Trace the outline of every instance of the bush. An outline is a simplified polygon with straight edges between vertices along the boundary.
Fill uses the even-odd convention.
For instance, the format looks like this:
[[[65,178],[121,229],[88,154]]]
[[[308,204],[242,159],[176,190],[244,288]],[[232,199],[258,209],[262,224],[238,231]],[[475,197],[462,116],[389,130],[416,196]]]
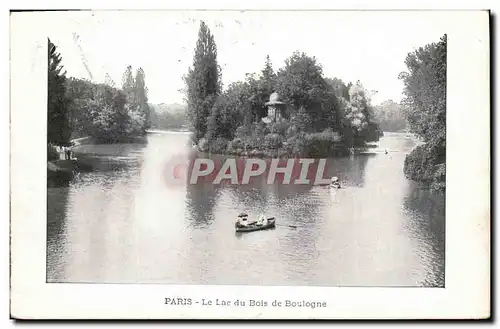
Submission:
[[[276,125],[269,130],[274,130],[276,133],[268,133],[264,135],[259,135],[255,133],[251,136],[241,138],[237,137],[228,143],[227,148],[227,152],[231,154],[242,154],[245,150],[251,154],[281,154],[318,157],[323,156],[330,156],[347,154],[347,148],[341,142],[341,138],[340,133],[327,129],[319,133],[308,133],[294,131],[293,134],[282,135],[277,133]],[[288,126],[284,124],[281,131],[289,131],[293,129],[293,126]]]
[[[198,149],[203,152],[209,151],[208,150],[208,143],[206,139],[205,138],[201,138],[198,142]]]
[[[237,137],[233,140],[229,142],[228,148],[232,148],[234,149],[241,148],[245,148],[245,143],[242,139]]]
[[[264,123],[260,121],[260,122],[253,123],[251,129],[253,138],[258,140],[259,139],[263,138],[263,136],[268,134],[271,132],[268,126]]]
[[[267,149],[277,149],[281,147],[283,143],[284,138],[278,134],[276,133],[272,133],[267,135],[266,135],[264,139],[264,147]]]
[[[284,144],[284,148],[287,149],[290,154],[302,156],[307,154],[305,139],[305,134],[301,133],[296,135],[295,135],[288,138]]]
[[[299,132],[298,128],[294,125],[290,125],[287,130],[286,133],[287,138],[290,138],[296,136]]]
[[[434,166],[436,163],[436,158],[428,144],[424,144],[418,146],[414,148],[412,152],[406,156],[404,164],[404,172],[407,178],[419,182],[429,182],[432,180],[434,172]]]
[[[229,142],[227,148],[227,152],[230,154],[240,154],[246,148],[247,144],[241,138],[237,137],[235,139]]]
[[[304,141],[302,145],[298,144],[303,149],[301,153],[306,156],[316,157],[319,156],[325,156],[334,155],[337,151],[340,140],[340,135],[330,129],[328,129],[320,133],[316,133],[306,134],[304,137]]]
[[[441,190],[445,188],[446,167],[440,146],[430,143],[417,146],[410,154],[406,156],[404,164],[404,173],[407,178],[421,183],[430,184],[431,188]]]
[[[289,128],[291,127],[290,122],[285,119],[280,120],[282,121],[275,122],[271,124],[270,124],[269,128],[270,132],[274,134],[278,134],[282,136],[286,136]]]
[[[436,164],[431,185],[431,188],[435,190],[444,190],[446,186],[446,165],[445,163],[441,163],[437,165]]]
[[[242,140],[252,135],[251,127],[244,125],[239,127],[235,130],[235,138],[238,138]]]
[[[210,153],[223,154],[228,150],[228,142],[230,142],[226,139],[221,137],[218,137],[209,143],[208,148]]]

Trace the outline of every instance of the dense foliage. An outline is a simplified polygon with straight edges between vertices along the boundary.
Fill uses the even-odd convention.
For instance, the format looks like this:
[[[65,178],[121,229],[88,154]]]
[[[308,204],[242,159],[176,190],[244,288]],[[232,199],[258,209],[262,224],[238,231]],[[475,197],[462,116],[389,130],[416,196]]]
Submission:
[[[445,176],[446,172],[445,153],[443,149],[438,148],[431,144],[423,144],[416,147],[405,159],[405,173],[408,178],[416,181],[430,183],[432,188],[437,189],[445,189]]]
[[[64,145],[68,145],[71,134],[71,129],[70,122],[71,122],[70,113],[66,110],[70,101],[66,96],[66,83],[67,79],[61,63],[62,57],[57,51],[56,46],[48,39],[48,82],[47,125],[48,129],[47,134],[47,142],[53,144]]]
[[[446,57],[447,50],[446,45],[447,40],[445,35],[436,43],[429,44],[408,54],[405,63],[409,71],[399,74],[405,86],[403,103],[409,129],[424,141],[425,145],[415,149],[407,158],[405,162],[405,174],[413,180],[432,183],[435,187],[444,188],[445,181],[446,141]]]
[[[96,83],[82,79],[66,78],[61,65],[62,57],[57,51],[55,45],[48,40],[48,136],[47,141],[49,145],[69,145],[70,138],[89,136],[101,142],[120,142],[130,137],[144,135],[150,124],[150,111],[148,102],[144,71],[139,67],[134,78],[132,72],[132,67],[128,66],[124,74],[122,90],[116,88],[114,83],[107,74],[105,84]],[[49,155],[54,155],[52,150]]]
[[[406,119],[401,105],[397,103],[392,100],[387,100],[389,101],[385,101],[379,105],[375,106],[374,110],[375,112],[377,121],[381,130],[389,132],[403,132],[406,128]]]
[[[217,50],[214,38],[210,31],[203,21],[200,26],[193,62],[193,66],[184,78],[187,86],[187,92],[188,116],[192,125],[194,136],[194,140],[197,141],[205,135],[207,128],[207,119],[211,112],[213,106],[222,88],[220,80],[220,68],[217,63]]]
[[[220,83],[221,73],[217,64],[215,42],[207,26],[201,23],[193,64],[186,77],[187,95],[189,119],[195,134],[195,140],[200,150],[216,153],[279,155],[331,155],[339,153],[346,153],[347,147],[363,144],[370,141],[377,141],[381,133],[375,121],[375,117],[368,94],[360,82],[347,85],[339,79],[331,79],[324,77],[322,68],[315,58],[302,53],[296,52],[286,59],[284,67],[275,72],[268,55],[260,74],[248,74],[243,81],[233,83],[223,90]],[[280,95],[280,101],[287,105],[281,109],[281,118],[275,122],[264,123],[262,119],[268,116],[268,108],[266,104],[274,91]]]
[[[71,115],[72,137],[90,136],[102,142],[120,142],[130,137],[144,135],[149,124],[149,106],[147,102],[147,92],[144,84],[136,84],[132,78],[132,87],[130,80],[124,79],[124,89],[120,90],[107,84],[98,84],[83,79],[69,78],[67,82],[66,96],[70,101],[68,111]],[[144,74],[139,68],[137,76],[144,81]],[[131,68],[126,69],[125,75],[129,75]]]
[[[144,135],[149,124],[149,106],[147,102],[146,90],[143,86],[135,84],[134,79],[124,79],[123,90],[118,89],[106,84],[98,84],[82,79],[70,78],[67,82],[67,96],[71,101],[69,108],[72,118],[73,137],[90,136],[102,142],[120,142],[130,137]],[[131,70],[129,66],[124,75],[131,75]],[[142,70],[138,70],[138,77],[143,78]]]
[[[186,106],[177,104],[159,104],[157,105],[150,105],[150,125],[152,129],[169,130],[187,129],[189,123],[187,115],[187,110]]]

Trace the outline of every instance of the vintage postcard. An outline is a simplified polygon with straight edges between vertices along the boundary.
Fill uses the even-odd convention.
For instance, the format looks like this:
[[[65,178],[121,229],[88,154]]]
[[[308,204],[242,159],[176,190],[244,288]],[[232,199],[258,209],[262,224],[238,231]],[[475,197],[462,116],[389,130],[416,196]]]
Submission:
[[[490,15],[488,11],[180,10],[90,10],[82,11],[10,12],[11,130],[11,317],[21,319],[417,319],[486,318],[490,316],[490,129]]]

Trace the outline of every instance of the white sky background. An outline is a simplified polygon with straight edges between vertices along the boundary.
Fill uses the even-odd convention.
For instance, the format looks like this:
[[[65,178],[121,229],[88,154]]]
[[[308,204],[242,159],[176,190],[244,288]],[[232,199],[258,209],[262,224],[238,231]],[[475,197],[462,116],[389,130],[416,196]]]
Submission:
[[[98,11],[94,12],[60,12],[44,13],[49,31],[49,38],[58,46],[68,76],[89,78],[82,61],[80,51],[73,38],[73,33],[77,34],[94,81],[103,82],[107,72],[120,88],[122,75],[128,65],[132,65],[134,70],[141,67],[145,70],[150,103],[182,103],[184,96],[180,89],[184,88],[183,76],[187,71],[192,62],[200,21],[204,19],[214,36],[218,51],[218,62],[221,67],[224,87],[233,82],[243,80],[246,73],[261,72],[268,53],[275,70],[284,65],[284,60],[297,50],[316,57],[327,77],[338,77],[346,82],[360,80],[368,90],[378,90],[371,103],[376,104],[388,99],[401,100],[403,85],[398,79],[398,74],[406,69],[404,63],[407,54],[416,48],[438,40],[446,32],[444,20],[440,19],[439,12],[382,12],[356,11],[352,12],[330,11],[259,11],[250,12],[228,11],[221,12],[141,11]]]

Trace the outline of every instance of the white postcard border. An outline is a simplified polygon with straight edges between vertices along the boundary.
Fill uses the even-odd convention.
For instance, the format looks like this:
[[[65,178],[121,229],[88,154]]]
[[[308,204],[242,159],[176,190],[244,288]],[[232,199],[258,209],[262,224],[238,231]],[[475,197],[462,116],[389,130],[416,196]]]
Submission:
[[[14,14],[11,23],[11,222],[12,284],[11,299],[12,315],[21,318],[132,318],[153,319],[176,318],[324,318],[476,318],[489,316],[490,233],[489,188],[490,172],[489,163],[490,155],[489,22],[488,12],[455,11],[451,12],[429,12],[425,15],[435,15],[449,23],[448,40],[447,130],[446,288],[343,288],[309,287],[211,286],[136,285],[106,284],[45,284],[46,216],[46,39],[46,24],[41,13],[25,14]],[[185,306],[166,306],[163,300],[168,297],[183,297],[195,299],[244,300],[287,300],[327,301],[328,308],[243,307]],[[466,191],[460,180],[468,176]]]

